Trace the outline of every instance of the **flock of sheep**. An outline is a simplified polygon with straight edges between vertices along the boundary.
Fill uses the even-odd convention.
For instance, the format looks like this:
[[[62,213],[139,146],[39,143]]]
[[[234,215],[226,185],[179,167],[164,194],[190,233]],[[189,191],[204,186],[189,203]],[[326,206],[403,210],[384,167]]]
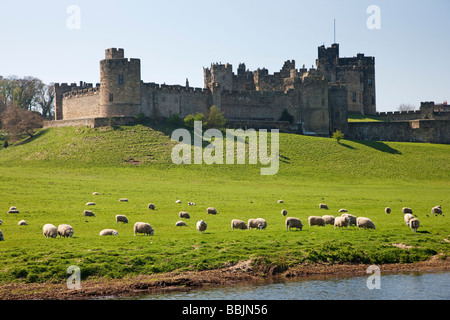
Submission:
[[[320,226],[333,225],[335,229],[348,228],[348,226],[357,226],[360,230],[361,228],[376,229],[372,220],[366,217],[357,217],[348,213],[347,209],[339,209],[341,215],[336,217],[332,215],[314,216],[308,216],[308,222],[309,226]],[[43,235],[47,238],[56,238],[58,235],[64,238],[68,237],[72,238],[74,233],[73,226],[66,224],[62,224],[57,227],[52,224],[45,224],[43,227]],[[256,219],[249,219],[246,224],[243,220],[235,219],[231,220],[231,226],[232,230],[237,229],[245,230],[252,229],[267,229],[267,221],[261,217]],[[413,212],[411,208],[403,207],[402,211],[406,225],[416,232],[420,225],[419,220],[413,216]],[[145,222],[136,222],[133,229],[135,237],[139,233],[147,235],[153,235],[154,231],[150,224]],[[303,224],[299,218],[292,217],[286,217],[285,221],[286,231],[290,231],[291,229],[302,230]],[[203,233],[207,228],[207,224],[203,219],[196,222],[196,228],[199,233]],[[118,231],[114,229],[104,229],[99,232],[99,236],[118,235]],[[116,223],[128,223],[128,218],[124,215],[116,215],[115,218]],[[431,208],[431,214],[443,214],[441,205]],[[180,219],[191,219],[189,213],[185,211],[180,211],[178,215]],[[216,215],[218,212],[216,208],[212,207],[207,207],[206,214]],[[83,210],[83,216],[90,217],[95,217],[95,214],[89,210]],[[17,208],[13,205],[7,213],[19,213]],[[175,226],[187,226],[183,220],[175,222]],[[320,203],[319,209],[329,209],[326,204]],[[152,203],[148,205],[148,209],[155,210],[156,206]],[[26,220],[20,220],[17,225],[27,225]],[[391,214],[391,208],[386,206],[385,213]],[[287,216],[287,209],[283,209],[280,214]],[[4,240],[3,232],[0,229],[0,241]],[[128,202],[127,198],[120,198],[119,202]],[[95,205],[95,202],[87,202],[87,206]],[[188,202],[188,206],[195,206],[194,202]],[[175,203],[181,203],[181,200],[176,200]],[[281,199],[277,203],[284,203]],[[99,195],[95,191],[93,195]],[[0,220],[0,225],[2,224],[2,220]]]

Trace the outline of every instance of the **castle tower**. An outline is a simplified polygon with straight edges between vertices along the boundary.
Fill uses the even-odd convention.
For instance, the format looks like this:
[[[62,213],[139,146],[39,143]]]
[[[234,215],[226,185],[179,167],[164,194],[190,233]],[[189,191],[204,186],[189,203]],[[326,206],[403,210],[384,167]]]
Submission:
[[[140,59],[129,59],[125,58],[123,49],[110,48],[105,50],[105,59],[100,61],[100,116],[108,117],[115,116],[132,116],[136,115],[140,112],[141,98],[141,82]]]

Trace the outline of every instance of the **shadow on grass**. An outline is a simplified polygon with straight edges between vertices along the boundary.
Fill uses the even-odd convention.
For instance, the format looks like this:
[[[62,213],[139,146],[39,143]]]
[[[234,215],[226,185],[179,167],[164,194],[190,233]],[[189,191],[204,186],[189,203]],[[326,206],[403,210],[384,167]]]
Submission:
[[[43,129],[39,131],[31,137],[29,136],[25,138],[22,140],[15,142],[12,146],[26,145],[27,144],[33,141],[38,138],[43,136],[48,133],[48,129]]]
[[[392,154],[396,154],[400,155],[403,154],[399,151],[389,146],[383,142],[377,141],[368,141],[354,140],[354,142],[361,144],[379,151]]]
[[[349,149],[357,150],[356,149],[356,148],[347,144],[340,142],[338,142],[338,144]]]

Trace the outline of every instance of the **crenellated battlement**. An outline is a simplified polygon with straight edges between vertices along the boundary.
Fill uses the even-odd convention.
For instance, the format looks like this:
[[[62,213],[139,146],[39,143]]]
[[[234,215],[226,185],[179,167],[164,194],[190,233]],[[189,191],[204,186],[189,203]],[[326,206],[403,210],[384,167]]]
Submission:
[[[91,87],[82,89],[73,89],[70,91],[63,94],[63,98],[65,99],[70,98],[76,98],[76,97],[92,95],[99,94],[100,90],[100,86],[92,87],[92,84]]]

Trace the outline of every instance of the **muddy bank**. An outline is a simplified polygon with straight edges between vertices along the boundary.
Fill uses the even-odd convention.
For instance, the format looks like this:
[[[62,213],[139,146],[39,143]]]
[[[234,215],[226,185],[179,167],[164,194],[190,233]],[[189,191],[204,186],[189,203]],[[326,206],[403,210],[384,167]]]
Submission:
[[[358,264],[305,264],[296,266],[287,270],[279,270],[276,266],[264,265],[256,266],[249,260],[223,269],[180,273],[173,272],[164,274],[146,275],[121,279],[105,280],[87,280],[81,282],[81,289],[75,290],[67,289],[66,283],[58,284],[47,283],[43,284],[6,284],[0,286],[0,300],[14,300],[51,299],[55,300],[72,299],[90,299],[104,297],[114,297],[148,293],[160,291],[177,290],[187,290],[209,286],[226,285],[246,281],[256,281],[269,278],[290,278],[323,275],[358,275],[365,274],[368,265]],[[381,272],[408,271],[439,271],[450,270],[450,258],[443,259],[435,256],[426,261],[408,264],[388,264],[380,265]]]

